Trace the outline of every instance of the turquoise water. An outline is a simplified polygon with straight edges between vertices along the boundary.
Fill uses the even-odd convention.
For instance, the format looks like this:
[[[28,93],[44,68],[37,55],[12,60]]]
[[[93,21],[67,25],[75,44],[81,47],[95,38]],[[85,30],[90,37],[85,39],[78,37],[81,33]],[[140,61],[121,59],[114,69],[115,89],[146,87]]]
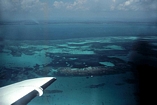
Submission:
[[[138,79],[136,76],[136,65],[140,67],[140,65],[148,65],[148,67],[153,69],[156,68],[156,63],[157,28],[155,23],[140,23],[108,22],[50,22],[46,23],[40,21],[39,23],[25,22],[21,22],[1,23],[0,28],[0,34],[1,38],[0,47],[0,86],[4,86],[13,83],[23,80],[33,78],[49,76],[53,76],[58,79],[49,87],[44,91],[44,95],[36,98],[27,105],[116,105],[139,105],[139,96]]]

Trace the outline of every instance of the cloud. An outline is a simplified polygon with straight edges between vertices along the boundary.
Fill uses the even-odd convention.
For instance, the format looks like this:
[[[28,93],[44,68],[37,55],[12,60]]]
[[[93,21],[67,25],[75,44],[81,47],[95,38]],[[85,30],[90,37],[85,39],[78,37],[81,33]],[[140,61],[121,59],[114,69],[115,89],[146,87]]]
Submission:
[[[0,0],[0,4],[2,11],[11,12],[21,12],[19,11],[24,12],[30,12],[34,11],[39,10],[46,4],[38,0]]]
[[[2,15],[8,18],[12,18],[14,14],[15,19],[17,17],[39,17],[43,18],[44,17],[49,17],[51,20],[51,17],[55,17],[76,16],[84,16],[82,15],[90,16],[88,15],[95,16],[100,16],[104,17],[109,14],[118,13],[126,11],[133,12],[137,11],[139,12],[148,11],[151,13],[156,14],[157,8],[157,0],[0,0],[0,13],[1,17]]]
[[[66,5],[63,1],[55,1],[53,4],[53,5],[55,8],[59,8],[66,7],[67,3]]]
[[[39,18],[45,18],[49,17],[50,11],[52,11],[52,8],[49,7],[47,2],[42,2],[39,0],[0,0],[0,13],[1,17],[0,18],[3,19],[24,19]]]
[[[31,13],[39,11],[38,12],[46,11],[46,10],[50,12],[51,11],[57,10],[70,11],[68,10],[77,11],[106,11],[115,10],[124,11],[131,10],[136,11],[141,10],[139,11],[157,10],[157,0],[65,0],[67,1],[59,0],[54,1],[54,2],[50,0],[0,0],[0,11],[15,12],[29,12]]]
[[[111,0],[114,2],[116,2],[116,0]]]
[[[139,11],[137,10],[142,11],[146,11],[157,10],[157,1],[155,0],[128,0],[118,5],[117,8],[119,10],[125,10],[126,11],[128,10]]]
[[[130,5],[133,1],[134,0],[130,0],[128,1],[127,1],[123,4],[126,6]]]
[[[29,10],[34,8],[41,3],[39,3],[39,0],[21,0],[21,4],[20,2],[21,5],[20,5],[23,10]]]
[[[129,10],[135,10],[139,9],[139,4],[138,6],[139,0],[128,0],[118,5],[118,10],[126,10],[124,11]],[[137,7],[138,7],[138,8],[137,9]]]
[[[53,4],[53,6],[58,9],[62,9],[73,10],[87,10],[88,9],[85,5],[87,2],[87,0],[75,0],[75,1],[71,3],[72,2],[55,1]]]

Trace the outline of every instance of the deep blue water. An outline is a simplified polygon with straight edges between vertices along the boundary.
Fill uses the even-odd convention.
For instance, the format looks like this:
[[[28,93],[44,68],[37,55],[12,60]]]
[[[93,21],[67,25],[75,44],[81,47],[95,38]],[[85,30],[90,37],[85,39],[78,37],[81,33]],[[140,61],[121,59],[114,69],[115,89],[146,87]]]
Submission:
[[[27,22],[23,23],[19,22],[16,22],[12,23],[5,23],[5,25],[1,23],[0,28],[0,36],[2,36],[6,39],[18,39],[23,40],[27,39],[36,40],[40,39],[41,40],[49,39],[49,40],[59,39],[76,38],[91,37],[95,37],[114,36],[141,36],[156,35],[157,33],[157,27],[155,23],[146,23],[126,22],[59,22],[41,23],[43,22],[35,23],[29,23]]]

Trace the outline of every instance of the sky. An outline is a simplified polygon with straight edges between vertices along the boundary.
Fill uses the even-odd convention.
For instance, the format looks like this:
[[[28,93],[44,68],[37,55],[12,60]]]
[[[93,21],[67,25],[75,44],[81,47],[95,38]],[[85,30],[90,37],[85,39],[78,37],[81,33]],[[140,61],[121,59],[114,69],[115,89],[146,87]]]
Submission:
[[[151,20],[156,21],[157,19],[157,0],[0,0],[0,20],[54,20],[58,19],[62,20],[67,19],[83,19],[87,20],[93,19],[100,20],[98,19],[123,20]]]

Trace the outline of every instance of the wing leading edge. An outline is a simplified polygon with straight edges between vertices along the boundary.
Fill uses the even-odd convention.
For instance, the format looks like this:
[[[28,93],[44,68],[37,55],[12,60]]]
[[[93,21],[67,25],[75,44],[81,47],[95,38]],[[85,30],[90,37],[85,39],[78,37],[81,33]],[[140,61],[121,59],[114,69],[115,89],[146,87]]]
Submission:
[[[9,85],[5,86],[0,88],[0,105],[25,105],[29,102],[34,98],[37,96],[41,96],[43,94],[43,90],[44,90],[56,80],[56,78],[54,77],[44,77],[40,78],[30,79],[19,82]]]

